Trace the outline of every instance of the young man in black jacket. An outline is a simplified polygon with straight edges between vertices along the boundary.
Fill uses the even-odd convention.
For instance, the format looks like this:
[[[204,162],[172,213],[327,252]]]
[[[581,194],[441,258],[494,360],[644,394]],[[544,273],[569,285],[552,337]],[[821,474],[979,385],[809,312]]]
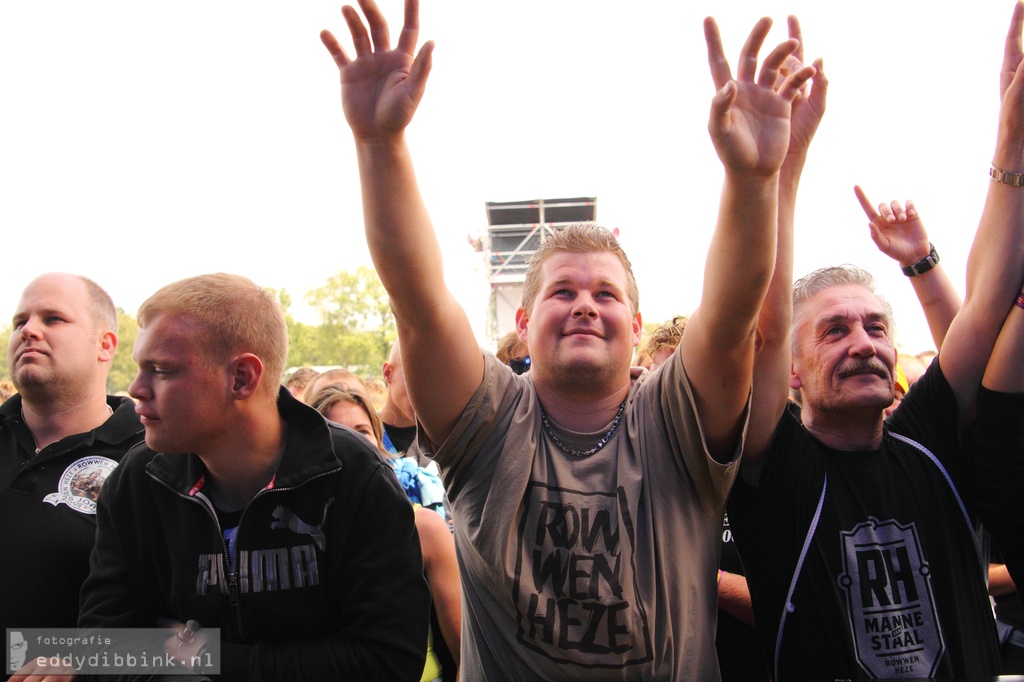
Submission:
[[[220,627],[223,676],[228,679],[416,679],[422,669],[426,648],[428,595],[411,508],[390,470],[358,434],[329,424],[278,385],[288,347],[284,317],[270,294],[243,277],[220,274],[191,278],[164,287],[141,306],[134,355],[141,369],[130,389],[146,432],[146,442],[128,454],[99,501],[97,542],[83,594],[80,627],[156,627],[161,620],[181,629],[187,621],[198,634],[168,640],[168,652],[187,662],[206,642],[201,628]]]

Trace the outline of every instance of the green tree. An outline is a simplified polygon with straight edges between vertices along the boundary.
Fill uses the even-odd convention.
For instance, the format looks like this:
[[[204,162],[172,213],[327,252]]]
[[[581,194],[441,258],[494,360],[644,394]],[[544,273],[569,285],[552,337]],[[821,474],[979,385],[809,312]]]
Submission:
[[[9,365],[6,358],[7,358],[5,353],[3,362],[0,362],[0,380],[9,380],[10,376]],[[6,341],[10,339],[12,328],[10,323],[0,326],[0,337]]]
[[[387,294],[375,271],[365,265],[352,272],[343,271],[330,278],[325,285],[306,293],[306,301],[317,312],[322,324],[314,328],[296,325],[288,330],[296,335],[291,342],[303,350],[304,355],[290,356],[296,360],[289,365],[341,365],[364,374],[377,375],[397,334],[395,322]]]
[[[285,369],[302,366],[326,366],[342,364],[341,357],[337,349],[325,340],[327,336],[319,325],[312,325],[297,321],[290,311],[292,303],[292,296],[285,290],[278,291],[271,289],[277,298],[284,312],[289,342],[289,349]]]
[[[107,393],[112,394],[127,390],[137,373],[138,367],[132,356],[132,351],[138,331],[138,324],[134,316],[118,308],[118,333],[119,345],[112,362],[107,381]]]

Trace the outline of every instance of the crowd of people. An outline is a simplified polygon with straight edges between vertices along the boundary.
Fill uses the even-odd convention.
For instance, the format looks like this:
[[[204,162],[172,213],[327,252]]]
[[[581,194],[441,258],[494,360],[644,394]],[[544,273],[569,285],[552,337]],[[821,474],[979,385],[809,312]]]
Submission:
[[[370,254],[391,301],[399,336],[380,372],[385,390],[345,369],[284,371],[288,340],[283,313],[269,292],[238,274],[200,275],[166,285],[142,303],[132,355],[140,369],[125,398],[106,395],[106,379],[118,342],[115,304],[97,283],[77,275],[49,272],[27,284],[14,314],[8,357],[14,393],[0,405],[0,518],[6,531],[0,561],[11,680],[72,680],[77,670],[32,658],[25,628],[167,628],[164,650],[186,679],[208,679],[202,655],[217,644],[221,679],[535,680],[790,680],[897,678],[987,679],[1002,672],[1024,672],[1024,620],[1014,586],[1024,579],[1024,288],[1024,3],[1015,4],[1000,74],[1001,109],[987,199],[971,251],[962,301],[912,201],[874,204],[856,187],[873,242],[906,274],[920,302],[937,351],[932,358],[898,353],[893,312],[865,269],[831,264],[793,281],[797,187],[826,103],[828,84],[821,61],[805,63],[799,22],[789,18],[789,37],[758,61],[771,21],[757,21],[733,70],[713,18],[704,25],[714,89],[708,129],[725,173],[719,211],[706,261],[700,306],[644,337],[637,285],[628,259],[611,232],[588,222],[555,230],[531,259],[514,328],[493,354],[478,347],[468,318],[446,286],[438,243],[419,189],[404,135],[427,85],[433,43],[418,44],[418,0],[408,0],[396,46],[374,0],[343,8],[354,56],[327,30],[320,37],[339,68],[344,115],[355,141]]]

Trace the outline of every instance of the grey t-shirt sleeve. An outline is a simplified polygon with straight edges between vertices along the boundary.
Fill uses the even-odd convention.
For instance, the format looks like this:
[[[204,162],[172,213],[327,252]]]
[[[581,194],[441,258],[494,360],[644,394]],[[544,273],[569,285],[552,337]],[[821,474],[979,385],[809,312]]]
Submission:
[[[488,352],[483,352],[485,363],[484,377],[446,440],[434,450],[427,441],[422,428],[417,429],[417,447],[431,455],[438,465],[449,497],[454,500],[468,477],[472,475],[492,475],[504,439],[520,400],[530,400],[533,393],[529,389],[529,380],[515,374]]]
[[[638,392],[637,400],[642,401],[642,409],[637,412],[644,422],[641,431],[648,440],[648,447],[643,448],[652,456],[656,448],[653,439],[663,432],[684,478],[688,480],[707,511],[722,509],[736,477],[750,414],[750,396],[734,450],[725,462],[717,461],[709,451],[693,393],[681,355],[677,352],[672,355],[669,361],[656,372],[641,378],[633,389]]]

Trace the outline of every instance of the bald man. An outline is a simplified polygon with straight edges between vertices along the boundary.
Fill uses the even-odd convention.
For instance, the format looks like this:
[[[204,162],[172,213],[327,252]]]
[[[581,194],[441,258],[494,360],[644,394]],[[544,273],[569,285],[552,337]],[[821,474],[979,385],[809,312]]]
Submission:
[[[76,627],[79,608],[79,590],[89,570],[88,561],[95,535],[96,498],[105,479],[131,446],[141,441],[144,434],[131,399],[106,395],[106,381],[118,343],[116,310],[108,294],[90,279],[70,274],[52,273],[40,276],[25,288],[13,317],[8,350],[9,373],[18,393],[0,405],[0,525],[3,529],[4,551],[0,553],[0,601],[3,605],[0,628]]]
[[[391,349],[388,360],[382,365],[382,375],[388,386],[387,399],[379,414],[385,429],[384,441],[386,449],[395,454],[405,454],[411,446],[416,436],[415,415],[407,391],[399,341],[396,339]]]

